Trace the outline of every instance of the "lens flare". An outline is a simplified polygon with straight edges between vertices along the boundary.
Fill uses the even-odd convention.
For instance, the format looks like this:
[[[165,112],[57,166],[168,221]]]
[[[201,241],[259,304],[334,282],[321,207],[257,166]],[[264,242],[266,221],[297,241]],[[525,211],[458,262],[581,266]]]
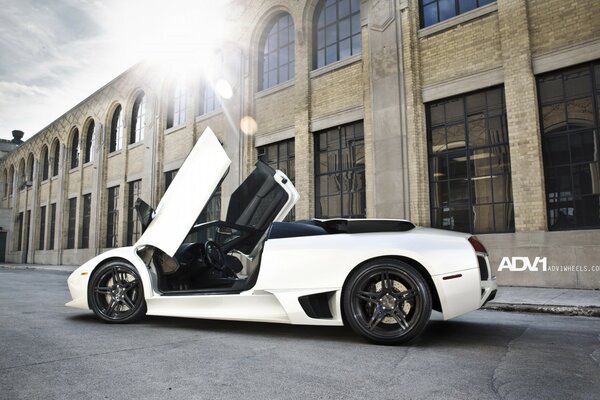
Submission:
[[[257,131],[258,128],[257,123],[253,117],[249,116],[243,116],[240,122],[240,127],[243,133],[247,135],[254,135]]]

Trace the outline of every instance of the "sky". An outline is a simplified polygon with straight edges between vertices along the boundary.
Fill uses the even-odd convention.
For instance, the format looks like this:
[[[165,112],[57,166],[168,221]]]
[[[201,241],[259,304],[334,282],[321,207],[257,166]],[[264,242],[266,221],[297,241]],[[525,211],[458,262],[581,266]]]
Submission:
[[[217,0],[0,0],[0,138],[12,139],[12,130],[17,129],[25,131],[24,141],[29,138],[141,59],[174,58],[191,49],[215,45],[215,40],[225,34],[226,1]]]

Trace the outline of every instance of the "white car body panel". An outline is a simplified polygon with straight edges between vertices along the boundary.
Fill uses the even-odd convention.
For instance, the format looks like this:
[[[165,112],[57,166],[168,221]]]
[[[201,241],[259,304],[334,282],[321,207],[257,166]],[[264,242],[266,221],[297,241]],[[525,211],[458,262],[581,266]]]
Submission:
[[[206,128],[179,170],[156,208],[156,213],[150,225],[135,244],[136,248],[146,245],[157,247],[167,254],[172,257],[181,244],[228,169],[231,162],[211,128]]]

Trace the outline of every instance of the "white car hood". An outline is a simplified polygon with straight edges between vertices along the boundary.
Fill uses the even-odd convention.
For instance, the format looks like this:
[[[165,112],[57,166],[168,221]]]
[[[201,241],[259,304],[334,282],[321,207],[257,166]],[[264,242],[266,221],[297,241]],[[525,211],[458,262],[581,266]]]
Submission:
[[[206,128],[181,167],[156,208],[155,215],[147,228],[134,246],[136,248],[147,245],[156,247],[172,257],[189,232],[198,217],[230,166],[231,161],[214,133],[210,128]]]

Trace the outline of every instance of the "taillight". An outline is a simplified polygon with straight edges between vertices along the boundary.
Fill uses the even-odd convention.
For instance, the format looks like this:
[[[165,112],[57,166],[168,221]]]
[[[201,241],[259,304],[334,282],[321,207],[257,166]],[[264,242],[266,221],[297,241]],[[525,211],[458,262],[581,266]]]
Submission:
[[[468,240],[476,252],[479,252],[487,254],[487,251],[483,245],[475,236],[471,236]]]

